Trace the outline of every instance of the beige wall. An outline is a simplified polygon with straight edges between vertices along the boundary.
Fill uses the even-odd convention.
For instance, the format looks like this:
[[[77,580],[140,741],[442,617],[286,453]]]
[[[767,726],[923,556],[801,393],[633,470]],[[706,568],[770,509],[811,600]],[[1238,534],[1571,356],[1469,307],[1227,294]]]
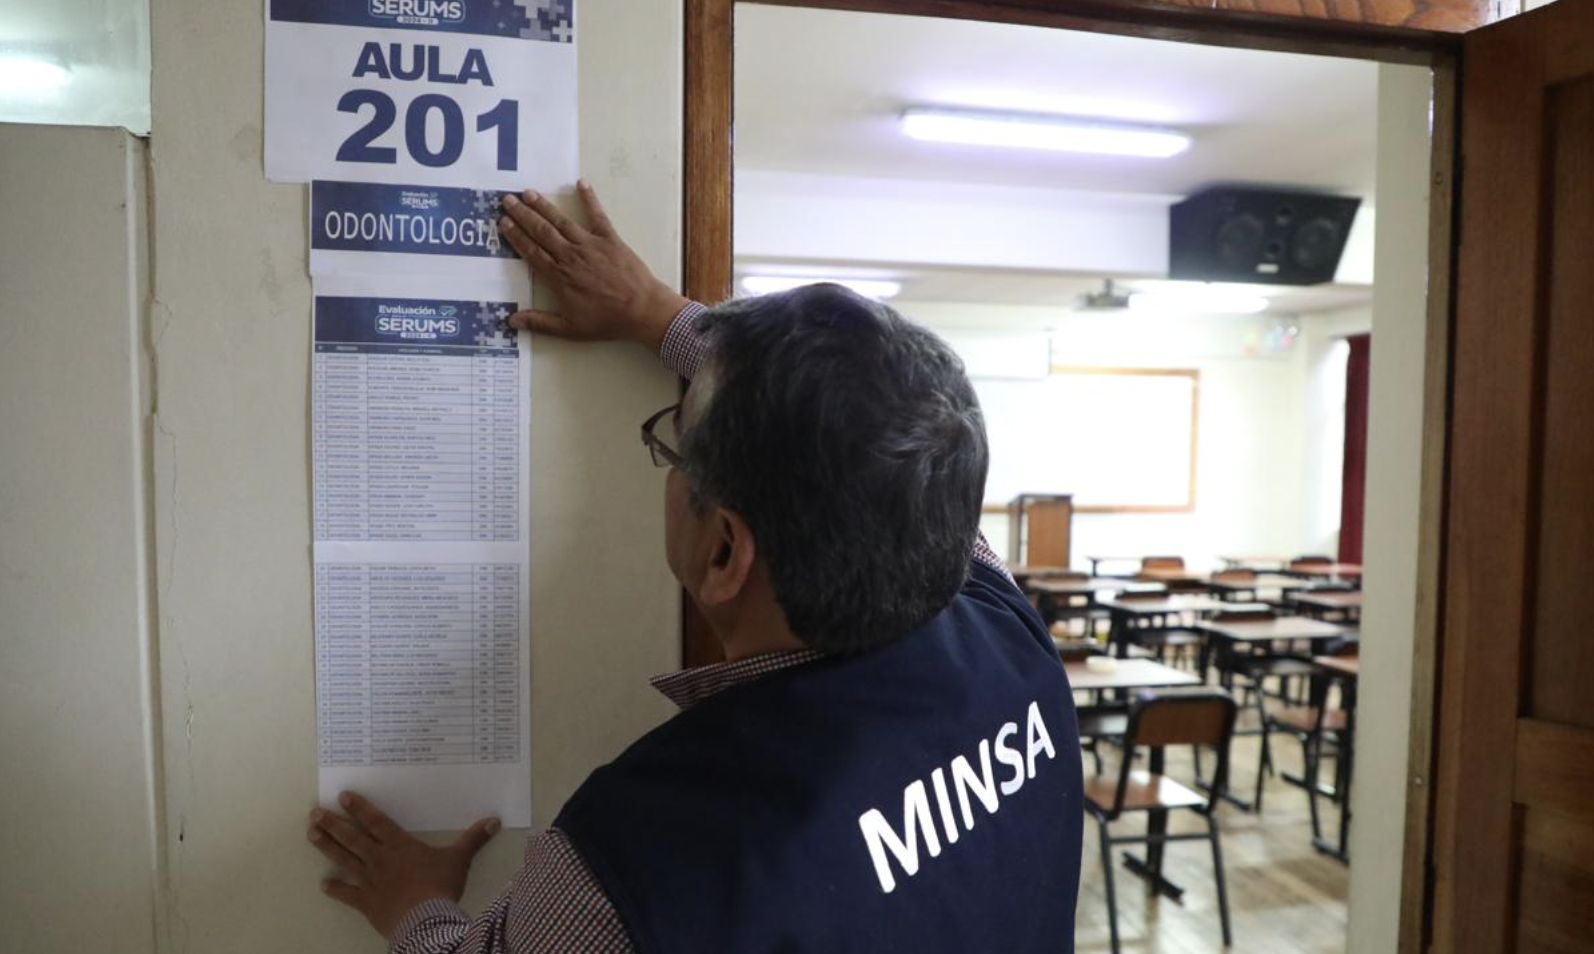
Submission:
[[[178,952],[377,951],[383,945],[358,917],[323,898],[315,888],[325,866],[302,838],[316,776],[309,552],[307,390],[310,293],[305,264],[305,188],[265,183],[261,168],[262,20],[260,0],[195,3],[155,0],[152,160],[153,366],[158,382],[153,449],[155,554],[166,795],[162,833],[162,949]],[[619,346],[575,348],[540,342],[535,346],[532,427],[532,789],[535,819],[545,824],[587,772],[668,713],[645,680],[678,658],[677,594],[662,560],[661,478],[637,446],[634,427],[648,412],[672,400],[674,381],[645,355]],[[580,25],[582,165],[643,257],[668,276],[678,271],[680,205],[681,21],[678,0],[584,0]],[[477,905],[505,882],[520,860],[523,831],[505,831],[479,862],[470,900]]]
[[[1379,83],[1378,181],[1380,186],[1370,391],[1364,554],[1366,577],[1361,649],[1363,659],[1358,718],[1360,725],[1352,799],[1354,813],[1348,945],[1349,954],[1382,954],[1396,949],[1400,898],[1413,644],[1418,594],[1417,571],[1420,509],[1427,267],[1430,73],[1416,67],[1381,66]]]
[[[148,952],[154,950],[155,881],[147,617],[141,301],[143,297],[143,144],[119,129],[0,125],[0,190],[5,210],[0,239],[0,549],[0,790],[0,950]]]

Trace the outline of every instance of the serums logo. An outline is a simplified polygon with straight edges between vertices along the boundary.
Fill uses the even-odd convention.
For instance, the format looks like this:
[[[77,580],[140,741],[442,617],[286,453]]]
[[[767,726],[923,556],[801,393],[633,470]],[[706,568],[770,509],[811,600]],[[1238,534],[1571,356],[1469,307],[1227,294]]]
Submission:
[[[393,20],[401,24],[423,26],[435,26],[444,23],[461,23],[465,17],[465,0],[368,0],[370,15]]]
[[[409,340],[428,341],[457,337],[460,331],[460,323],[455,306],[443,306],[439,307],[379,305],[375,329],[378,334]]]

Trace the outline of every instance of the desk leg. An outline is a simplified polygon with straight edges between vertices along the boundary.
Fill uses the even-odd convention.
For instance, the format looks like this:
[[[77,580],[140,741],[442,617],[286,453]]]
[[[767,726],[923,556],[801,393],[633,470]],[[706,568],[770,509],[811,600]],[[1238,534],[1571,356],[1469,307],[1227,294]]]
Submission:
[[[1128,658],[1129,636],[1128,615],[1117,611],[1111,611],[1108,641],[1114,655],[1120,658]]]
[[[1162,866],[1165,844],[1159,841],[1155,841],[1148,845],[1146,856],[1147,865],[1153,874],[1160,880],[1162,875]],[[1148,818],[1148,833],[1158,837],[1166,835],[1168,826],[1168,813],[1164,811],[1151,811]]]

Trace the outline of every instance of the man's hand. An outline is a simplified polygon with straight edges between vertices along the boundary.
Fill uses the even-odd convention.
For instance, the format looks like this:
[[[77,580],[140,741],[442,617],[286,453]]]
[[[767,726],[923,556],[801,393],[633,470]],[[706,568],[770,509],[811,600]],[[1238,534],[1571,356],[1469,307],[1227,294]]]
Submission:
[[[532,310],[518,311],[509,321],[514,327],[574,340],[632,340],[657,352],[671,320],[688,302],[657,278],[618,235],[589,184],[582,182],[577,186],[591,226],[583,227],[558,210],[547,198],[529,190],[520,196],[506,195],[500,227],[506,239],[540,278],[553,287],[563,306],[560,314]]]
[[[451,846],[436,848],[419,841],[361,796],[345,791],[338,800],[351,816],[349,820],[322,808],[311,811],[308,838],[328,860],[337,866],[345,880],[323,880],[323,892],[362,913],[377,931],[389,940],[401,919],[418,904],[440,898],[455,902],[462,896],[471,863],[482,846],[500,829],[497,818],[482,819],[470,827]]]

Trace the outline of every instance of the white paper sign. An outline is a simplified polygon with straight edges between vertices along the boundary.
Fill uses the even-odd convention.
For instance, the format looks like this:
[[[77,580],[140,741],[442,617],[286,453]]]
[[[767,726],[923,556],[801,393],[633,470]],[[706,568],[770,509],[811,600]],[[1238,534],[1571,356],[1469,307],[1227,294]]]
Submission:
[[[491,813],[513,828],[529,826],[529,456],[530,356],[524,338],[502,325],[523,299],[524,281],[342,276],[315,279],[312,404],[315,623],[320,801],[330,805],[345,788],[363,792],[408,829],[456,829]]]
[[[571,185],[577,177],[576,66],[573,0],[268,0],[266,56],[266,176],[278,182],[324,180],[552,191]]]

